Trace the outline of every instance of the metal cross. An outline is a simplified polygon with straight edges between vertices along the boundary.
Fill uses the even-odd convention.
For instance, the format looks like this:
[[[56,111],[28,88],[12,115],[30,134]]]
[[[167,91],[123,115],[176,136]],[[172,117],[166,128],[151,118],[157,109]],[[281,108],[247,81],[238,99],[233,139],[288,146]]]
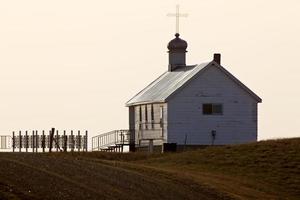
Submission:
[[[179,33],[179,17],[186,17],[189,15],[187,14],[183,14],[179,13],[179,5],[176,5],[176,13],[171,13],[167,14],[167,16],[174,17],[176,17],[176,33]]]

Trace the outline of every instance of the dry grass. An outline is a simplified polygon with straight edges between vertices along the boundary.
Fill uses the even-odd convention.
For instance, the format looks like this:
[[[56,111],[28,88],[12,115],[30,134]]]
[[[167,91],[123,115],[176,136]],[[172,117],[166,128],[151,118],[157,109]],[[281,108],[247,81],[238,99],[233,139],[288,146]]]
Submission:
[[[170,155],[165,158],[158,158],[148,159],[146,163],[153,166],[159,166],[163,168],[184,170],[196,175],[206,173],[212,175],[219,175],[218,177],[234,178],[232,183],[237,187],[240,186],[233,183],[245,184],[249,188],[271,194],[277,197],[283,197],[296,199],[300,199],[300,138],[296,138],[292,139],[288,139],[264,141],[256,143],[241,145],[236,145],[220,147],[212,147],[200,150]]]
[[[231,194],[234,189],[238,190],[232,193],[234,196],[244,198],[250,196],[259,197],[263,198],[264,195],[270,195],[270,198],[275,198],[300,199],[300,138],[295,138],[291,139],[284,139],[263,141],[259,142],[240,145],[233,145],[213,147],[180,153],[158,154],[151,155],[146,153],[123,154],[105,153],[88,154],[90,156],[101,159],[123,161],[164,170],[176,172],[181,172],[199,181],[214,185],[217,188]]]

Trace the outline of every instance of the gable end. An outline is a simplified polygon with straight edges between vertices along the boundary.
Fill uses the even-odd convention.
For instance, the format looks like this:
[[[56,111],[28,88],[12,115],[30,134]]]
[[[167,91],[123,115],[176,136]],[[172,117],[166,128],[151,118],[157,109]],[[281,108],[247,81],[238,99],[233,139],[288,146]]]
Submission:
[[[223,73],[238,85],[252,97],[259,103],[263,102],[262,101],[262,99],[252,91],[245,85],[228,71],[223,67],[214,61],[212,61],[206,66],[202,69],[195,75],[186,82],[179,88],[166,98],[166,102],[172,98],[174,96],[187,85],[189,84],[189,82],[193,80],[199,76],[203,73],[209,68],[214,66],[221,70]]]

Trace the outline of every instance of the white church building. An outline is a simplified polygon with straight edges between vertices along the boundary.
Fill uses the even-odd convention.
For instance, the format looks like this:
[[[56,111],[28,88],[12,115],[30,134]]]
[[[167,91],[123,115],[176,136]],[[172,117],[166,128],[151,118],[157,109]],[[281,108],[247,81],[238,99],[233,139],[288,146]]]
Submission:
[[[160,76],[129,100],[126,104],[129,109],[129,123],[131,150],[135,150],[135,147],[152,146],[163,146],[167,149],[170,148],[186,146],[238,144],[257,141],[258,129],[257,125],[258,123],[257,116],[258,104],[263,100],[252,91],[222,66],[220,54],[214,54],[213,61],[199,64],[191,65],[186,65],[186,56],[187,42],[180,38],[177,32],[174,39],[168,43],[169,63],[167,71]]]

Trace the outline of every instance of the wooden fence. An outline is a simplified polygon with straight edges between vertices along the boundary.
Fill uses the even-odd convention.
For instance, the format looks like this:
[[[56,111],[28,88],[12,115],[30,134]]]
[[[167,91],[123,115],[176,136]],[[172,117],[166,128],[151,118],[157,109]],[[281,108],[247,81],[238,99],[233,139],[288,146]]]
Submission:
[[[41,131],[34,130],[30,131],[21,131],[17,132],[13,131],[12,136],[12,149],[14,153],[15,151],[22,152],[45,152],[47,149],[50,153],[52,150],[61,151],[87,151],[88,137],[88,131],[81,132],[80,129],[76,132],[72,130],[68,132],[66,130],[62,131],[56,130],[53,128],[48,131],[43,130]]]

